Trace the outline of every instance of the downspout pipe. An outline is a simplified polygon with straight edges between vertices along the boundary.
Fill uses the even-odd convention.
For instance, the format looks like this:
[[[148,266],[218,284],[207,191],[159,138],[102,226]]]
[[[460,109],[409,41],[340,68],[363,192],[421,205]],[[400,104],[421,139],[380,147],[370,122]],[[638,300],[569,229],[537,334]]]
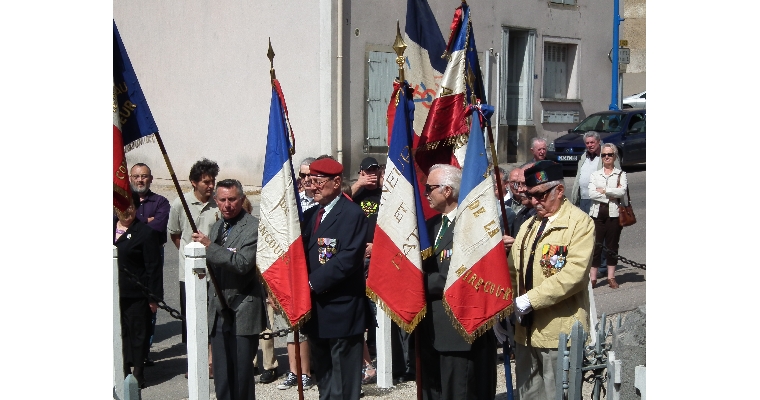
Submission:
[[[343,69],[343,0],[337,0],[337,19],[338,23],[337,30],[337,53],[336,57],[337,61],[336,75],[337,73],[336,92],[336,101],[337,105],[336,116],[337,144],[336,153],[336,158],[339,163],[343,164],[343,133],[342,126],[343,104],[342,97]]]
[[[619,13],[619,0],[613,0],[614,7],[613,8],[613,24],[612,31],[613,35],[612,42],[612,48],[611,52],[612,54],[611,93],[611,102],[609,106],[609,110],[619,110],[618,100],[619,64],[619,29],[620,23],[625,19],[621,19]]]

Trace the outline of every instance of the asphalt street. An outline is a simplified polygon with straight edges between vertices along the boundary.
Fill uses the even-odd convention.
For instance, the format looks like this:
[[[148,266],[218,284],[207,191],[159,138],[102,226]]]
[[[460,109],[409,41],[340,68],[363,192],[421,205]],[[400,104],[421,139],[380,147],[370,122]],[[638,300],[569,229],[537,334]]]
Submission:
[[[155,361],[155,366],[146,368],[145,376],[148,387],[142,390],[142,398],[146,400],[187,399],[188,395],[187,381],[184,377],[187,365],[185,345],[181,343],[181,324],[164,311],[159,309],[154,342],[149,356]],[[614,290],[607,286],[605,269],[600,270],[598,286],[594,291],[597,314],[601,317],[602,313],[610,315],[635,309],[646,303],[646,271],[619,261],[615,277],[620,287]],[[628,179],[633,207],[638,221],[635,225],[624,228],[621,238],[619,252],[621,256],[642,264],[646,264],[646,171],[643,167],[628,170]],[[170,307],[179,310],[178,253],[170,241],[166,243],[165,254],[164,279],[165,301]],[[405,383],[388,390],[380,390],[375,384],[365,385],[366,399],[377,398],[413,398],[415,392],[413,383]],[[294,389],[279,391],[276,387],[282,376],[274,383],[265,385],[256,383],[257,398],[265,399],[291,399],[299,397]],[[275,343],[275,354],[280,365],[279,371],[282,375],[288,364],[284,338],[276,338]],[[505,384],[502,360],[498,367],[499,381],[497,387],[497,399],[505,399]],[[172,201],[178,196],[173,187],[154,185],[152,189]],[[318,393],[315,387],[304,394],[307,399],[318,398]],[[254,214],[258,214],[258,196],[252,194],[251,199],[255,205]],[[568,187],[572,187],[574,176],[564,178]],[[214,399],[213,379],[210,398]],[[501,164],[508,170],[513,165]]]

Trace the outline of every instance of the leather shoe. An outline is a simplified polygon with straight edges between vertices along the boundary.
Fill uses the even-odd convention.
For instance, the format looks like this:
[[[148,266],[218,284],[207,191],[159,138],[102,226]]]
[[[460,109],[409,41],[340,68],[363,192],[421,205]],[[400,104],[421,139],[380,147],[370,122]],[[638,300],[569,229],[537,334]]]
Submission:
[[[616,281],[615,278],[608,278],[608,283],[610,288],[615,289],[616,289],[620,286],[619,285]]]
[[[277,369],[275,368],[276,369],[267,370],[265,369],[263,373],[260,375],[259,379],[259,383],[267,384],[273,382],[277,379],[278,375],[277,373]]]

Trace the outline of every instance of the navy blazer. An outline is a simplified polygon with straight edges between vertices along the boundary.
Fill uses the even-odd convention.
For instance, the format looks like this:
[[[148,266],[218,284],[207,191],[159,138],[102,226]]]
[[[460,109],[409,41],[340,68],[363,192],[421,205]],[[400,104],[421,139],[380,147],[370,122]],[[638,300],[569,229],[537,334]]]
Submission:
[[[147,225],[136,219],[114,243],[117,249],[118,264],[120,268],[119,274],[119,296],[126,298],[145,298],[143,291],[120,269],[124,268],[139,278],[140,283],[160,299],[163,299],[163,274],[160,256],[160,242],[159,235]],[[118,219],[114,216],[113,229],[113,237],[115,237],[116,223]],[[156,302],[150,298],[149,302]]]
[[[304,325],[304,332],[318,338],[339,338],[362,334],[368,326],[368,314],[369,304],[365,293],[364,258],[367,219],[361,207],[342,196],[320,224],[316,232],[313,232],[319,207],[312,207],[304,213],[304,225],[302,231],[302,238],[306,252],[312,303],[311,319]],[[334,244],[330,249],[329,239],[335,239]],[[322,252],[322,263],[319,258]]]

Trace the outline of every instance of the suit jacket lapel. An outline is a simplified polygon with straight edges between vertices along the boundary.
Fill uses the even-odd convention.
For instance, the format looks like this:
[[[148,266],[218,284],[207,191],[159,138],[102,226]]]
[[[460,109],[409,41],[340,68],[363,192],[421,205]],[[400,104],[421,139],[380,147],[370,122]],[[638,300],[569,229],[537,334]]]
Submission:
[[[318,237],[323,237],[324,233],[331,228],[333,224],[337,221],[347,199],[340,195],[341,196],[333,207],[330,211],[324,218],[321,222],[316,232],[312,234],[312,236],[310,239],[310,246],[314,244]],[[311,226],[313,227],[316,222],[316,217],[315,215],[314,222]]]

